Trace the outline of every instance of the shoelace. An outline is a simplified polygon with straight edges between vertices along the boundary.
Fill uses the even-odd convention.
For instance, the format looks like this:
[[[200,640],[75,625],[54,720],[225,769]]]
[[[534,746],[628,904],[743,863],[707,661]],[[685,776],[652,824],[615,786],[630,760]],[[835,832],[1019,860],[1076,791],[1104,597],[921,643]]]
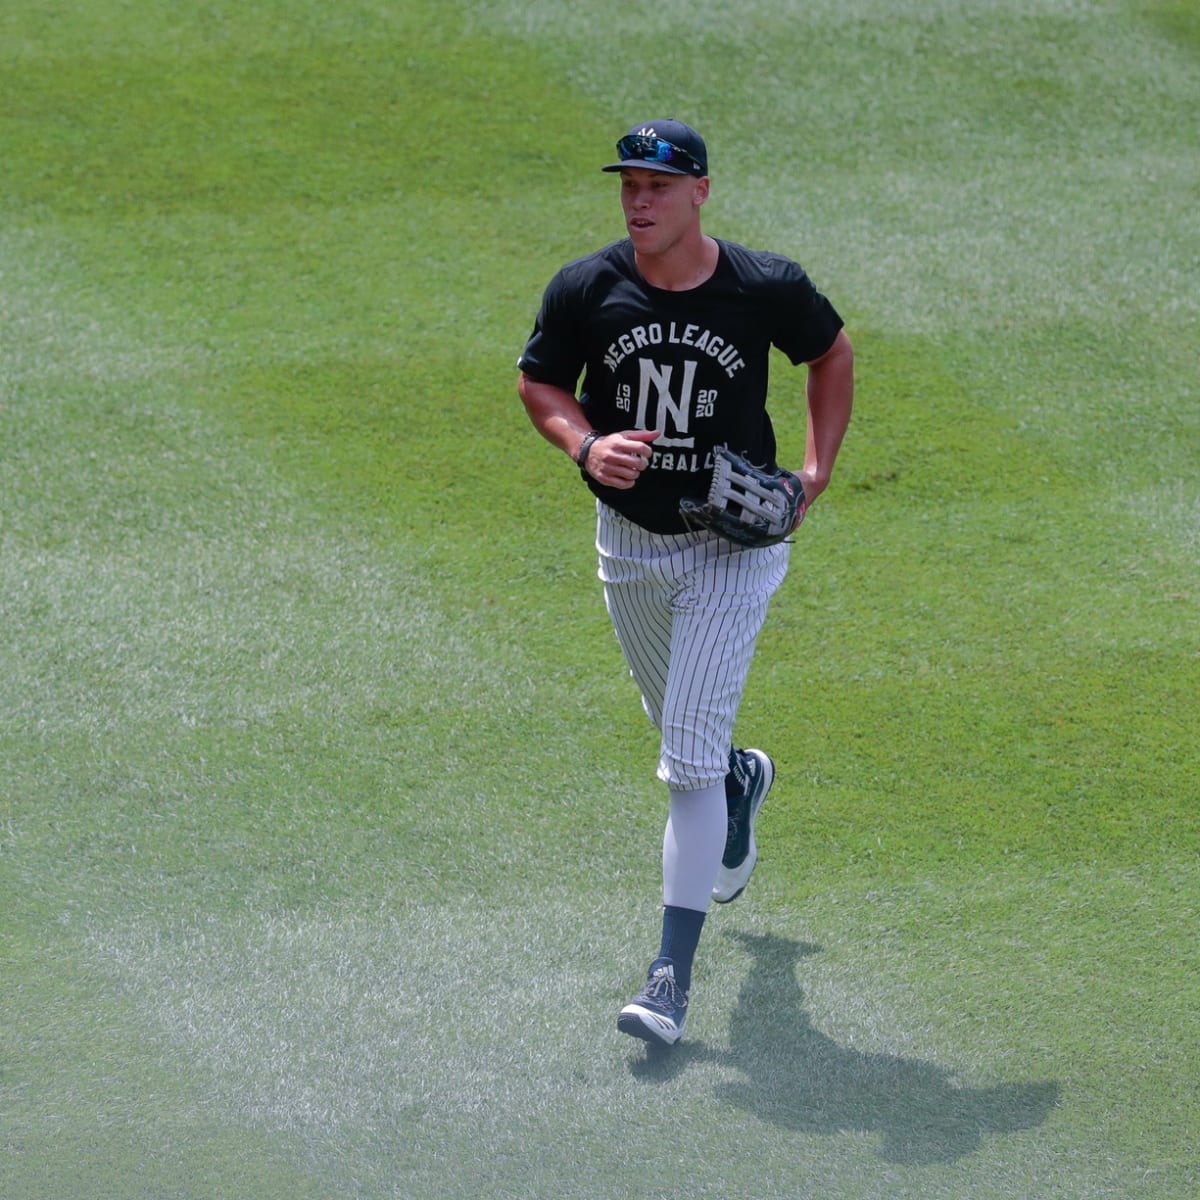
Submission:
[[[727,842],[732,842],[739,836],[742,825],[749,819],[749,794],[747,789],[738,799],[736,807],[728,812],[727,819]]]
[[[738,752],[731,770],[740,793],[744,795],[747,791],[752,777],[746,761]]]
[[[731,843],[738,837],[743,818],[747,813],[746,802],[753,785],[753,776],[744,759],[738,753],[732,773],[740,792],[736,808],[729,812],[727,828],[727,843]]]
[[[741,824],[741,814],[739,809],[738,813],[730,815],[728,819],[726,840],[728,845],[735,842],[738,836]]]
[[[643,990],[643,996],[660,1003],[665,1003],[676,1008],[683,1008],[687,1006],[687,996],[670,975],[664,971],[652,977]]]

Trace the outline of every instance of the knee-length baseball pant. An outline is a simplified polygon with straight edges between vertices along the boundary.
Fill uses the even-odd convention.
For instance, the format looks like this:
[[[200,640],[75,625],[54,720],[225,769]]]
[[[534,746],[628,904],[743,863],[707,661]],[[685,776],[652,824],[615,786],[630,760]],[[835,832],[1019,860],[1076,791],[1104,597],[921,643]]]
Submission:
[[[620,646],[648,715],[662,734],[658,777],[675,790],[690,791],[714,784],[726,776],[735,721],[757,641],[771,598],[788,572],[789,544],[757,549],[741,548],[706,531],[664,536],[647,531],[598,500],[597,549],[606,605]]]

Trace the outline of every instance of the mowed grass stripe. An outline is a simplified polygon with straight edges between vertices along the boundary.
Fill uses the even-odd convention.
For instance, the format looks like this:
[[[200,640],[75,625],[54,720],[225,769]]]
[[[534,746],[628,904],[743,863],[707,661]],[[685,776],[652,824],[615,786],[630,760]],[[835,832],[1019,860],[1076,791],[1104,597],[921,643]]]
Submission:
[[[314,1165],[340,1172],[336,1147],[349,1142],[400,1178],[431,1184],[423,1155],[396,1161],[381,1143],[401,1135],[439,1157],[442,1189],[464,1189],[494,1166],[497,1186],[514,1188],[556,1163],[549,1146],[557,1124],[576,1128],[614,1186],[657,1153],[660,1130],[628,1125],[630,1107],[647,1085],[680,1104],[699,1087],[718,1099],[696,1167],[711,1173],[712,1191],[737,1177],[720,1157],[765,1126],[843,1143],[827,1152],[855,1177],[870,1157],[901,1166],[891,1174],[898,1187],[951,1184],[955,1173],[934,1168],[980,1154],[1002,1177],[973,1183],[973,1193],[994,1196],[1065,1169],[1071,1151],[1051,1136],[1029,1144],[1030,1164],[993,1144],[1041,1125],[1064,1094],[1090,1125],[1096,1163],[1071,1178],[1084,1195],[1107,1186],[1112,1155],[1143,1154],[1148,1176],[1169,1178],[1186,1164],[1176,1137],[1188,1124],[1188,1092],[1168,1083],[1176,1118],[1160,1129],[1125,1113],[1105,1067],[1131,1053],[1157,1059],[1159,1046],[1187,1044],[1186,964],[1171,962],[1179,984],[1162,995],[1164,1023],[1151,1028],[1115,1015],[1159,972],[1153,954],[1118,929],[1138,928],[1137,914],[1171,905],[1195,887],[1194,870],[1159,881],[1147,874],[1083,871],[1045,881],[1081,898],[1045,909],[1042,891],[1010,877],[950,884],[929,878],[911,888],[870,894],[867,920],[852,892],[814,899],[804,922],[781,929],[778,917],[722,912],[714,922],[711,960],[690,1044],[676,1057],[648,1061],[607,1037],[624,939],[620,930],[597,930],[588,909],[568,893],[545,892],[561,917],[554,931],[517,904],[495,911],[485,934],[471,905],[432,905],[399,898],[377,913],[337,907],[287,916],[249,912],[224,929],[181,922],[166,940],[152,925],[90,930],[88,954],[97,970],[122,977],[131,994],[152,1001],[144,1013],[235,1119],[303,1138]],[[1020,1078],[1010,1063],[1058,1032],[1044,1023],[1048,1000],[1073,1008],[1079,1055],[1060,1079]],[[1103,938],[1103,950],[1069,974],[1043,956],[1046,932],[1065,923]],[[940,928],[922,971],[911,962],[911,924]],[[988,1014],[972,1008],[977,987],[994,981],[1013,1006]],[[552,997],[565,987],[582,998],[571,1023],[559,1021]],[[481,1140],[471,1149],[455,1148],[455,1128],[466,1119]],[[933,1007],[923,978],[932,967],[945,973]],[[635,905],[614,903],[614,914],[635,927],[642,922]],[[1091,974],[1099,969],[1124,978],[1100,993]],[[1189,917],[1183,908],[1171,925],[1182,937]],[[988,951],[964,948],[983,934]],[[827,1194],[857,1195],[847,1182]],[[1013,899],[1028,915],[1013,920]]]

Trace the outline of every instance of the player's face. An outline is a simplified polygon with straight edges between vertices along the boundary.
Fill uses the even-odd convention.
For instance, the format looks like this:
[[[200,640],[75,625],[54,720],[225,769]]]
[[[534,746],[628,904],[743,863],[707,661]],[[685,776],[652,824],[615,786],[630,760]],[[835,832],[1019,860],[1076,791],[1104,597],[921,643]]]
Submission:
[[[700,208],[708,194],[708,180],[641,168],[628,168],[621,171],[621,199],[627,230],[637,252],[641,255],[657,255],[669,251],[698,226]]]

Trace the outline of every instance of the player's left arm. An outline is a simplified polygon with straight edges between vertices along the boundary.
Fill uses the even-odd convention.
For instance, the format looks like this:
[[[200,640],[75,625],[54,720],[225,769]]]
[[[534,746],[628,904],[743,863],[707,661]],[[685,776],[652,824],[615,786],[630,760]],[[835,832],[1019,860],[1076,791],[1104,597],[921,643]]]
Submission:
[[[834,464],[851,417],[854,386],[854,352],[850,341],[844,330],[839,331],[833,343],[823,355],[807,363],[808,373],[806,388],[808,410],[805,467],[799,474],[803,484],[806,502],[809,506],[829,484]]]

